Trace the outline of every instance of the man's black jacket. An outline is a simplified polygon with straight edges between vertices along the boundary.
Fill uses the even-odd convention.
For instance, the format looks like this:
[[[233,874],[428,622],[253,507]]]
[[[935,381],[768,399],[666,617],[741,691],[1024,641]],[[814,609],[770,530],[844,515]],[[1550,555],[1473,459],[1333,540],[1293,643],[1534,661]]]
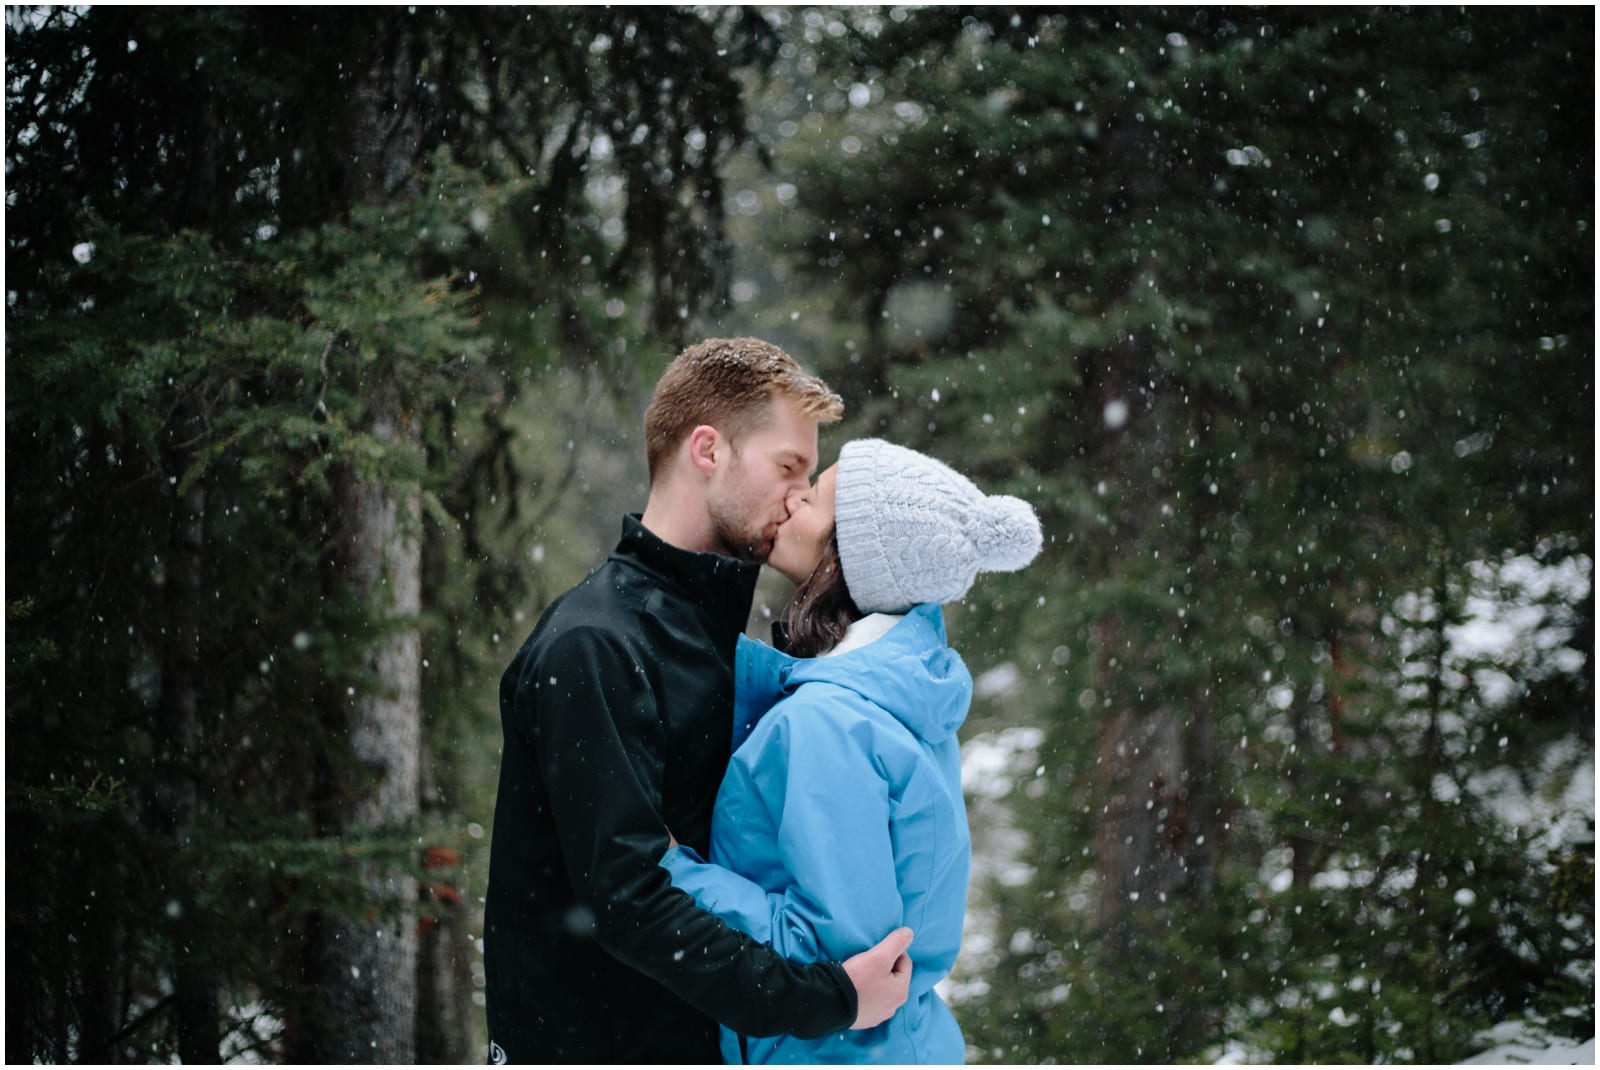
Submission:
[[[668,827],[681,843],[707,853],[714,800],[728,761],[731,733],[734,649],[751,607],[758,567],[669,546],[629,515],[618,548],[590,576],[551,605],[506,670],[499,689],[504,738],[484,925],[491,1058],[516,1062],[719,1062],[716,1021],[749,1035],[819,1036],[848,1027],[856,1012],[856,994],[839,964],[794,965],[703,910],[673,886],[658,862],[669,846]]]

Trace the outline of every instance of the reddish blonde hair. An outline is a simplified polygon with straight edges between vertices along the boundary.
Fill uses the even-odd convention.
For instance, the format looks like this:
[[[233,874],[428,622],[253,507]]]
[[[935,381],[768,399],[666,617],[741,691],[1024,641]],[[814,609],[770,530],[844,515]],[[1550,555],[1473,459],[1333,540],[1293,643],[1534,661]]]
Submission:
[[[781,348],[755,338],[707,339],[684,350],[669,366],[658,383],[645,415],[646,450],[651,482],[655,481],[674,451],[698,425],[710,425],[734,442],[754,426],[769,400],[780,395],[795,402],[804,414],[822,424],[836,422],[843,413],[843,402],[821,379],[806,373],[794,359]]]

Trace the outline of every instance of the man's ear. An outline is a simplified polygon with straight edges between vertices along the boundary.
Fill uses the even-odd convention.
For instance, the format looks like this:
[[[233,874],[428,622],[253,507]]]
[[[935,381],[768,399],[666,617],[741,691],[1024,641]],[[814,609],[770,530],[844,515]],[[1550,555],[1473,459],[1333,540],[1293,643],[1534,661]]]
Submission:
[[[716,428],[710,425],[699,425],[692,430],[688,438],[688,448],[690,461],[701,473],[709,477],[713,473],[726,450],[726,442]]]

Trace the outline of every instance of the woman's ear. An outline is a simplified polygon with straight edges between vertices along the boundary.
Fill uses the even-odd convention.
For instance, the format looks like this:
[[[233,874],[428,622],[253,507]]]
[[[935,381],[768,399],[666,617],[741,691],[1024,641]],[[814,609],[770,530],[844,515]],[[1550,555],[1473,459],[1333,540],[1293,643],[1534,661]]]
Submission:
[[[709,477],[715,470],[719,460],[726,448],[726,443],[716,428],[710,425],[699,425],[692,430],[688,438],[688,445],[690,461],[703,474]]]

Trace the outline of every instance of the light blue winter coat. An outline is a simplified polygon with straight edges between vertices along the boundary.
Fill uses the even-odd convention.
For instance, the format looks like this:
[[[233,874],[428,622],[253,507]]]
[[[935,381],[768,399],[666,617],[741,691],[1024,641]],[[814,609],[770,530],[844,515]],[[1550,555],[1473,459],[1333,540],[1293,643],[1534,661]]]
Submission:
[[[969,709],[973,681],[959,655],[947,645],[940,607],[915,607],[885,635],[855,650],[829,657],[799,660],[743,637],[736,660],[734,753],[717,799],[709,865],[686,848],[674,848],[662,859],[675,885],[692,894],[702,906],[794,961],[842,960],[872,946],[900,925],[913,928],[913,971],[908,1001],[888,1022],[869,1030],[847,1031],[811,1041],[790,1037],[742,1038],[724,1027],[721,1050],[729,1063],[961,1063],[965,1045],[955,1018],[932,987],[950,973],[959,951],[970,866],[970,839],[961,787],[958,730]]]

